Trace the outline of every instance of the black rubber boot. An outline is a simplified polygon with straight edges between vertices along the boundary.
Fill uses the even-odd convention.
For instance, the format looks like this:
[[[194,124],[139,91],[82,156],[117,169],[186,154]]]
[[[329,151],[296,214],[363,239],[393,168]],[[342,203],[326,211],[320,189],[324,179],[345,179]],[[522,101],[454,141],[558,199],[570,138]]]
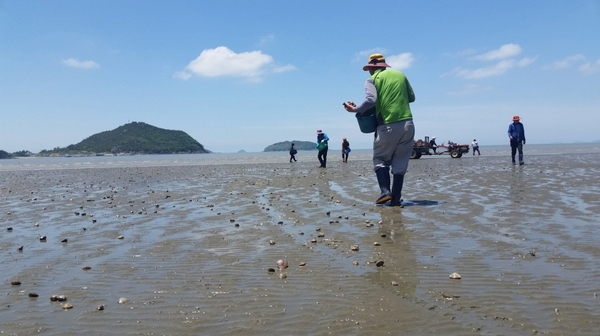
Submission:
[[[381,196],[376,200],[376,204],[382,204],[388,202],[392,198],[390,190],[390,183],[391,183],[390,179],[389,168],[380,168],[376,170],[376,174],[379,186],[381,190]]]
[[[391,202],[390,206],[402,206],[401,201],[401,197],[403,184],[404,176],[403,174],[394,174],[393,176],[392,195]]]

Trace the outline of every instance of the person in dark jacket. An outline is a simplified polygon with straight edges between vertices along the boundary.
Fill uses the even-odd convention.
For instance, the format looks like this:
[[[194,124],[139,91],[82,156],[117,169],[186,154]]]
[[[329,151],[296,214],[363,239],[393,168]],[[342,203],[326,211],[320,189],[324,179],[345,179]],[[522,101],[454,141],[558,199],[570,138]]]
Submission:
[[[526,143],[524,127],[520,120],[520,116],[513,116],[513,123],[509,125],[508,130],[508,136],[510,140],[512,164],[516,165],[515,157],[517,150],[519,154],[519,164],[522,165],[524,164],[523,157],[523,145]]]
[[[317,130],[317,143],[318,155],[318,159],[320,163],[320,168],[326,168],[327,155],[328,149],[328,143],[329,139],[327,135],[320,130]]]
[[[435,141],[436,137],[432,137],[429,143],[429,147],[433,149],[434,154],[438,154],[436,152],[436,150],[438,146]]]
[[[297,152],[297,150],[295,148],[295,144],[293,143],[291,143],[291,146],[289,151],[290,157],[290,162],[294,161],[295,162],[297,161],[295,157],[295,155]]]
[[[342,162],[347,163],[348,161],[348,157],[350,150],[350,145],[346,138],[343,138],[342,145]]]

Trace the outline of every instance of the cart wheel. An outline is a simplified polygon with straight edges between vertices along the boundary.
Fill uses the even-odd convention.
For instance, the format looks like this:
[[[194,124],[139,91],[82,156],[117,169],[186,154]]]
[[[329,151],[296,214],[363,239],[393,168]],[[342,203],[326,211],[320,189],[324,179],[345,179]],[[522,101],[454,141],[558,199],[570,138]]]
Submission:
[[[413,149],[411,154],[410,159],[419,159],[421,156],[422,155],[421,152],[414,149]]]
[[[455,150],[451,152],[450,155],[453,158],[459,158],[463,155],[462,154],[460,151],[456,150]]]

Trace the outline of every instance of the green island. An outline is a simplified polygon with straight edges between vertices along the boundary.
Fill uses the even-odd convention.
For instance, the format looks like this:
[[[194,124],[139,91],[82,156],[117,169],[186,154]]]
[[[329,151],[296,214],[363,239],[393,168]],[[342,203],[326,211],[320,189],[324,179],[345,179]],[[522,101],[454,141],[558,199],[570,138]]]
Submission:
[[[263,152],[276,151],[289,151],[292,143],[294,143],[296,150],[316,150],[316,143],[311,141],[291,140],[293,141],[285,141],[276,143],[266,147]]]
[[[10,154],[4,151],[0,151],[0,158],[9,158],[35,156],[82,156],[115,155],[156,154],[183,154],[212,153],[201,144],[183,131],[162,129],[142,122],[131,122],[110,131],[106,131],[95,134],[78,143],[63,148],[57,147],[51,150],[43,150],[36,154],[25,150],[20,151]]]

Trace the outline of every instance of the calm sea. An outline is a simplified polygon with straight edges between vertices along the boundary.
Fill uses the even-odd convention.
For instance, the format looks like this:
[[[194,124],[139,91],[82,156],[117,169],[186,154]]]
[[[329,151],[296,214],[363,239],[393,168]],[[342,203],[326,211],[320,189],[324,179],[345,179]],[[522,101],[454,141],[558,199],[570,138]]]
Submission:
[[[287,163],[290,155],[286,152],[247,152],[243,153],[184,154],[157,155],[105,156],[81,157],[65,157],[23,158],[8,160],[0,160],[0,171],[39,170],[97,168],[124,167],[173,166],[200,165],[247,164],[258,163]],[[556,144],[528,145],[524,146],[525,156],[573,154],[584,154],[600,153],[600,143],[585,143],[583,144]],[[497,145],[495,146],[480,146],[481,156],[510,156],[510,147],[506,145]],[[350,154],[350,160],[372,160],[372,149],[355,149]],[[296,157],[299,161],[316,160],[317,151],[299,151]],[[341,159],[341,150],[330,149],[328,159],[333,160]],[[448,155],[425,156],[420,160],[441,159],[449,159]],[[460,160],[472,158],[471,151]]]

